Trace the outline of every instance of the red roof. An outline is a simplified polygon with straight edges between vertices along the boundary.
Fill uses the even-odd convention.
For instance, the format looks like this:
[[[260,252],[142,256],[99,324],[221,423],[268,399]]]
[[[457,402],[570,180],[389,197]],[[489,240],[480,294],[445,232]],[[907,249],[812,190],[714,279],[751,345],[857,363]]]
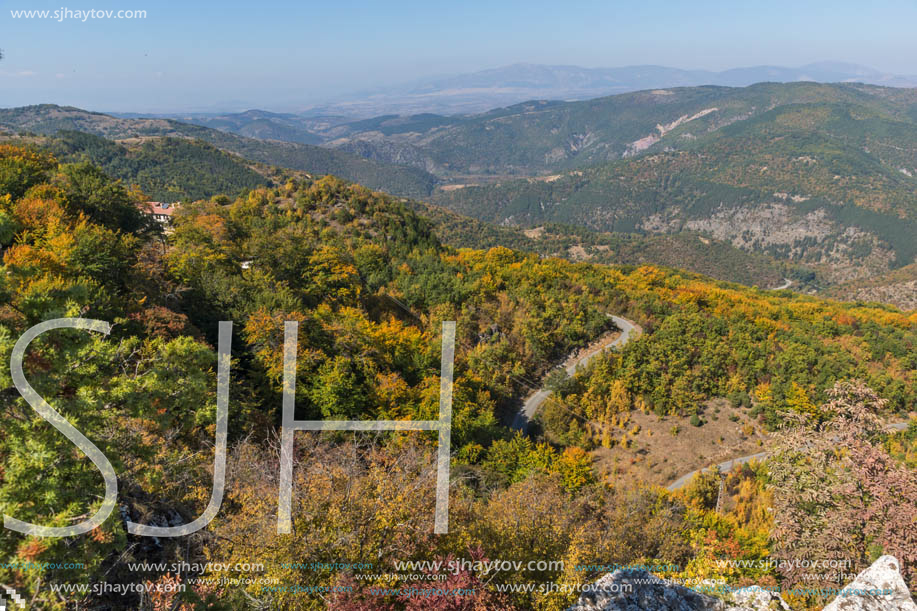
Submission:
[[[159,202],[146,202],[146,207],[145,211],[150,214],[159,215],[172,216],[178,204],[174,204]]]

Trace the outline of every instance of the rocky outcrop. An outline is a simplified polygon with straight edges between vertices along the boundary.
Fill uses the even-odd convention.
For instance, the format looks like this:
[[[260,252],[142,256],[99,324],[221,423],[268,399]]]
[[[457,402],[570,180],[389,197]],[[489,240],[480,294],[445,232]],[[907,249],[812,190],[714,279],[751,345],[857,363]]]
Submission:
[[[914,602],[900,573],[898,560],[891,556],[882,556],[867,569],[857,575],[854,581],[844,588],[845,592],[838,596],[825,607],[823,611],[917,611],[917,606]],[[890,594],[878,594],[879,591],[890,591]]]
[[[726,605],[718,599],[656,577],[644,570],[620,569],[601,578],[567,611],[726,611]]]
[[[778,595],[757,586],[730,593],[726,601],[702,592],[705,588],[712,592],[718,589],[715,583],[701,583],[698,588],[692,589],[654,576],[644,570],[621,569],[598,580],[568,611],[791,611]]]
[[[783,601],[779,594],[773,591],[754,586],[734,591],[727,598],[729,605],[725,608],[729,611],[791,611],[789,606]]]
[[[774,592],[757,587],[745,588],[729,593],[724,600],[657,577],[644,570],[620,569],[613,573],[607,574],[591,585],[568,611],[790,611],[790,607]],[[882,556],[871,566],[856,577],[823,611],[917,611],[917,608],[900,573],[898,561],[893,556]],[[717,586],[709,584],[710,592],[715,591]],[[707,584],[701,584],[700,591]]]

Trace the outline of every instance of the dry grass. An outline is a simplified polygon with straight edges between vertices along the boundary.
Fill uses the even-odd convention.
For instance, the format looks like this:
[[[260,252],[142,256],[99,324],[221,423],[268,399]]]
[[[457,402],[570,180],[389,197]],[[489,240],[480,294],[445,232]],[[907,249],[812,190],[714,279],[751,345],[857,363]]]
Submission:
[[[685,473],[733,458],[756,453],[765,449],[767,436],[759,424],[748,417],[748,409],[734,408],[726,399],[712,399],[704,407],[702,418],[705,422],[701,427],[692,426],[687,418],[679,417],[660,418],[654,414],[632,412],[628,423],[621,429],[616,430],[615,439],[619,442],[626,431],[631,444],[626,448],[619,443],[609,449],[601,447],[593,451],[597,471],[612,483],[643,481],[653,484],[667,485]],[[631,433],[639,424],[639,433]],[[676,425],[679,431],[673,435],[673,429]]]

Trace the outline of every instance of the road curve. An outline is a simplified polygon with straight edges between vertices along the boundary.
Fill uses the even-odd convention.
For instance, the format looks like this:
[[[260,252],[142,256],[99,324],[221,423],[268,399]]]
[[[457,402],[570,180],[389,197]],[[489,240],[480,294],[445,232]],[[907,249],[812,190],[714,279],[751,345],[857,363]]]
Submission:
[[[789,288],[793,285],[793,281],[788,278],[784,278],[783,283],[779,286],[775,286],[766,290],[773,291],[781,291]]]
[[[635,323],[624,318],[610,314],[608,315],[621,331],[621,335],[612,342],[605,346],[585,354],[580,358],[568,364],[565,369],[568,375],[573,376],[578,367],[587,365],[595,356],[606,350],[621,347],[642,333],[641,328]],[[528,397],[519,411],[515,416],[511,425],[513,429],[525,432],[529,423],[542,405],[550,395],[551,391],[543,387]]]
[[[754,454],[731,459],[723,462],[684,474],[666,487],[667,490],[674,491],[686,485],[696,474],[709,471],[717,466],[722,473],[726,473],[732,470],[735,466],[747,463],[753,460],[759,460],[767,457],[770,453],[766,451]],[[888,424],[887,429],[897,431],[906,430],[909,425],[909,421]]]

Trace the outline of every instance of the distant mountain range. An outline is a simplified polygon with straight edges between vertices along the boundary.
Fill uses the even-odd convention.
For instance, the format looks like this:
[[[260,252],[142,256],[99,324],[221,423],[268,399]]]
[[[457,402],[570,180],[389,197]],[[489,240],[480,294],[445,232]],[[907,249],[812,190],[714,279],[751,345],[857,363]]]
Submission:
[[[458,114],[477,113],[530,100],[581,100],[647,89],[709,85],[742,87],[761,82],[790,82],[809,81],[825,83],[856,82],[894,87],[917,87],[917,75],[903,75],[891,74],[860,65],[840,62],[819,62],[798,67],[766,66],[740,67],[719,72],[704,70],[689,70],[651,65],[599,68],[530,64],[518,64],[466,74],[424,79],[376,90],[369,90],[308,109],[302,114],[306,116],[343,115],[354,117],[368,117],[386,114],[404,115],[421,113]]]
[[[313,145],[332,143],[333,148],[345,148],[339,140],[363,132],[425,132],[436,127],[455,125],[480,115],[486,119],[514,113],[523,103],[555,103],[565,101],[583,101],[625,93],[700,86],[743,87],[765,82],[780,83],[808,82],[829,83],[861,83],[896,88],[917,87],[917,76],[897,75],[854,64],[835,62],[821,62],[795,68],[776,66],[755,66],[722,71],[690,70],[649,65],[614,68],[590,68],[528,64],[519,64],[467,74],[439,77],[358,93],[295,113],[282,113],[256,109],[232,113],[181,113],[146,115],[114,112],[117,117],[135,119],[154,117],[207,127],[246,137]],[[372,159],[377,154],[360,143],[353,152]],[[409,156],[404,162],[412,164]]]
[[[661,88],[574,102],[531,101],[476,115],[451,117],[429,114],[405,116],[389,115],[341,124],[323,132],[329,139],[325,145],[382,162],[414,165],[454,183],[490,182],[511,176],[532,176],[579,168],[653,152],[684,148],[696,139],[730,125],[743,124],[774,109],[796,104],[832,104],[860,106],[875,117],[911,126],[917,117],[917,89],[888,88],[861,84],[821,84],[806,82],[785,84],[765,83],[740,88],[716,86]],[[893,130],[875,137],[898,139],[897,148],[882,148],[884,157],[902,157],[899,167],[914,172],[909,140]],[[878,127],[873,123],[853,122],[848,124],[867,131]]]
[[[903,88],[917,87],[917,75],[897,75],[854,64],[837,62],[820,62],[799,67],[765,66],[742,67],[723,71],[691,70],[650,65],[609,68],[590,68],[533,64],[518,64],[471,73],[423,79],[345,95],[299,111],[283,113],[254,109],[243,112],[196,112],[159,114],[111,113],[124,118],[158,117],[174,119],[227,131],[249,137],[317,144],[328,137],[324,132],[342,124],[383,115],[406,116],[419,114],[458,115],[476,114],[529,101],[574,101],[657,88],[688,87],[707,85],[743,87],[762,82],[805,82],[838,83],[853,82]]]
[[[270,140],[276,140],[306,144],[320,144],[325,138],[311,130],[322,127],[322,123],[289,113],[277,113],[260,110],[250,110],[245,112],[214,115],[202,114],[181,114],[169,115],[168,118],[237,134],[245,137]]]

